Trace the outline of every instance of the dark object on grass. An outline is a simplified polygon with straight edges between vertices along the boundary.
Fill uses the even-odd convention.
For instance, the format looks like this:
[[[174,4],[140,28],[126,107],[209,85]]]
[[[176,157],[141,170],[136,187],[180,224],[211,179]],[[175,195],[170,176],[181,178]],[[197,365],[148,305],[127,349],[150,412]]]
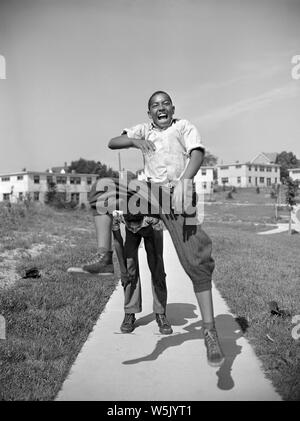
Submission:
[[[260,192],[260,188],[258,186],[256,189],[256,193],[259,194]]]
[[[39,271],[36,267],[33,267],[31,268],[27,270],[26,270],[25,274],[22,278],[22,279],[33,278],[40,278],[41,276],[40,272]]]
[[[291,314],[287,310],[279,309],[278,305],[276,301],[270,301],[269,304],[271,315],[277,316],[285,318],[286,317],[291,317]]]
[[[249,324],[246,318],[244,317],[236,317],[235,320],[237,322],[241,329],[243,333],[245,333],[249,327]]]

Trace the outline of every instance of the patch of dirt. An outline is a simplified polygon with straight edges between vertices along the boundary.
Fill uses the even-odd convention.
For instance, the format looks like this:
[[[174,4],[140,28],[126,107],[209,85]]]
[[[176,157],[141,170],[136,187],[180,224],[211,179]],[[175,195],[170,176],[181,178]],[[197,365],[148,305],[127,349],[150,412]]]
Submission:
[[[46,246],[45,244],[36,244],[29,249],[21,249],[7,250],[1,253],[0,254],[0,288],[4,288],[11,287],[14,283],[20,279],[20,275],[16,271],[16,266],[18,261],[22,258],[30,257],[33,258],[39,255]]]

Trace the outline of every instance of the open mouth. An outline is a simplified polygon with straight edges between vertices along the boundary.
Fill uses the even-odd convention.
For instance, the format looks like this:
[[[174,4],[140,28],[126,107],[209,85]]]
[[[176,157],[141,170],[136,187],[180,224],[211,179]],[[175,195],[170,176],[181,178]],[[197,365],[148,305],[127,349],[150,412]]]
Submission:
[[[159,121],[164,120],[165,120],[169,117],[168,116],[166,113],[162,113],[158,115],[158,120],[161,120]]]

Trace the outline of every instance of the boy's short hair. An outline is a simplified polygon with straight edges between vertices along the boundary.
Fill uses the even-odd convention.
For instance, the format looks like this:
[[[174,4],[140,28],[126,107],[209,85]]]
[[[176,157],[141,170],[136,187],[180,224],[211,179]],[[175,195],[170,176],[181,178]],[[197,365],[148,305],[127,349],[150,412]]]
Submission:
[[[167,92],[160,90],[156,91],[150,96],[150,97],[148,101],[148,111],[150,108],[151,102],[154,96],[156,96],[158,94],[162,94],[166,95],[169,99],[171,103],[173,103],[171,98],[169,94]]]

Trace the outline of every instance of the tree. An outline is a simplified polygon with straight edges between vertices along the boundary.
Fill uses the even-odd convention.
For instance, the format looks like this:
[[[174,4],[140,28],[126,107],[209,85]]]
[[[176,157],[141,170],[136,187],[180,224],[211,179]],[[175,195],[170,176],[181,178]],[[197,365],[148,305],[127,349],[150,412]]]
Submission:
[[[102,164],[100,161],[88,160],[81,158],[80,159],[76,161],[72,161],[70,166],[68,168],[70,172],[75,171],[76,173],[87,174],[98,174],[101,178],[104,177],[118,177],[118,172],[113,170],[110,166],[108,168],[106,164]]]
[[[70,208],[74,208],[76,204],[72,203],[68,203],[66,199],[66,191],[59,191],[58,192],[56,183],[52,182],[48,182],[48,189],[45,195],[45,203],[50,206],[60,209]]]
[[[297,167],[300,165],[300,161],[298,160],[296,156],[293,152],[289,152],[283,151],[277,155],[276,162],[276,163],[280,165],[280,178],[282,182],[289,177],[289,174],[288,169]]]
[[[202,165],[203,166],[215,166],[217,164],[218,158],[212,154],[210,152],[206,151]]]
[[[291,215],[293,208],[293,207],[296,203],[295,199],[298,187],[298,183],[294,181],[289,177],[285,179],[285,184],[287,189],[286,192],[286,197],[285,197],[289,212],[289,234],[293,233],[292,232],[291,227]]]

